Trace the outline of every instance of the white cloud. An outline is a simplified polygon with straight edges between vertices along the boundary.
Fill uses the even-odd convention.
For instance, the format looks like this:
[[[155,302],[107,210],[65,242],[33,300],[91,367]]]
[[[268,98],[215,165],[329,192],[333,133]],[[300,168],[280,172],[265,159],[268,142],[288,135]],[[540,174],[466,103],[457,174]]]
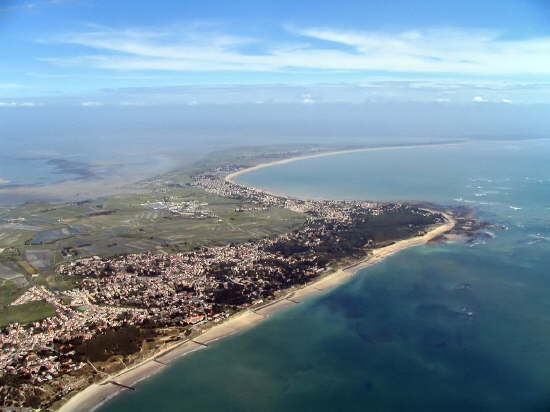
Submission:
[[[274,45],[263,39],[253,39],[226,34],[184,31],[172,28],[163,28],[148,31],[135,29],[113,30],[99,27],[92,31],[69,34],[48,40],[79,45],[94,51],[86,54],[65,58],[48,58],[49,63],[87,65],[102,69],[127,70],[213,71],[220,70],[245,71],[276,71],[300,69],[362,71],[368,71],[479,74],[550,74],[550,37],[543,37],[514,40],[503,39],[499,32],[463,29],[409,31],[399,33],[339,30],[330,28],[294,28],[290,32],[297,37],[295,44]],[[254,44],[257,53],[251,53],[242,47]]]
[[[23,102],[7,101],[9,102],[4,101],[0,101],[0,107],[32,107],[39,106],[39,104],[32,102]]]
[[[31,10],[42,6],[55,5],[59,5],[71,0],[43,0],[41,1],[24,1],[12,5],[6,6],[0,6],[0,12],[13,10],[24,9]]]
[[[118,103],[120,104],[118,105],[122,106],[141,107],[147,106],[151,104],[141,101],[123,101]]]
[[[84,102],[80,102],[81,106],[88,107],[96,107],[103,106],[103,104],[102,102],[94,101],[86,101]]]
[[[498,103],[508,103],[516,105],[539,103],[550,103],[550,83],[539,82],[535,83],[492,81],[471,81],[439,78],[433,81],[421,80],[412,78],[408,80],[392,80],[380,77],[358,83],[316,83],[299,85],[295,84],[256,84],[250,85],[234,84],[185,85],[109,88],[96,91],[92,94],[59,97],[47,96],[48,105],[63,103],[75,105],[101,103],[105,106],[134,106],[216,104],[255,103],[334,103],[343,102],[350,103],[402,101],[447,104],[480,104],[484,101]]]
[[[315,101],[312,96],[311,94],[306,93],[301,96],[301,102],[304,104],[311,104],[315,103]]]
[[[479,102],[477,103],[483,102],[487,102],[489,101],[485,98],[481,96],[476,96],[474,97],[473,97],[472,101],[475,102]]]

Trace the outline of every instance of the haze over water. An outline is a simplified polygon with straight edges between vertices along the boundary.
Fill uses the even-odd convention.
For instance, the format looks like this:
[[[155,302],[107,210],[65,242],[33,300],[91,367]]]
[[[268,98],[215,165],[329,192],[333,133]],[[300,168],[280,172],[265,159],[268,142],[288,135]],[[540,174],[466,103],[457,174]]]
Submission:
[[[138,384],[136,392],[124,392],[99,410],[103,411],[406,411],[547,411],[550,407],[550,273],[550,140],[484,143],[365,152],[311,159],[257,170],[239,177],[240,182],[298,196],[358,199],[417,199],[449,204],[466,204],[476,209],[479,218],[508,227],[471,244],[453,243],[407,249],[367,269],[337,289],[279,313],[257,327],[214,344],[208,348],[180,359],[160,374]]]

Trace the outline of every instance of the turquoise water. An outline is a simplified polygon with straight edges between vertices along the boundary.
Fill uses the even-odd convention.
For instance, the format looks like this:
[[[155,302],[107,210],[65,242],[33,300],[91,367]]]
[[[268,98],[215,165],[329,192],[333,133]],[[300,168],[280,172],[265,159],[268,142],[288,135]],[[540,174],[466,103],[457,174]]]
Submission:
[[[257,327],[214,344],[208,349],[183,357],[160,374],[137,385],[137,391],[124,393],[102,407],[100,411],[515,411],[550,411],[550,198],[550,141],[509,143],[471,144],[453,147],[421,148],[359,153],[306,160],[262,169],[240,176],[242,182],[292,194],[334,198],[419,199],[474,206],[481,218],[507,226],[508,230],[495,232],[495,239],[480,240],[472,245],[457,243],[417,247],[399,253],[368,269],[337,289],[279,313]]]

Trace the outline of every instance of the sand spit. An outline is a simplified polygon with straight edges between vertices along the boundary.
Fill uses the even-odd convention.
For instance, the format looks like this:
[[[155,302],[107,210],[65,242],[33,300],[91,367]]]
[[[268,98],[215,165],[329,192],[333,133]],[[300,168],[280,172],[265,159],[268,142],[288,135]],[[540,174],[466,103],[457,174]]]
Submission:
[[[225,180],[232,183],[236,183],[235,178],[240,175],[256,170],[281,164],[291,163],[296,161],[322,157],[344,154],[363,152],[378,151],[404,149],[439,147],[460,145],[466,142],[459,142],[440,143],[432,144],[402,145],[393,145],[374,147],[369,147],[354,149],[324,152],[309,154],[262,163],[254,166],[236,171],[225,176]],[[258,189],[264,191],[266,190],[260,189]]]

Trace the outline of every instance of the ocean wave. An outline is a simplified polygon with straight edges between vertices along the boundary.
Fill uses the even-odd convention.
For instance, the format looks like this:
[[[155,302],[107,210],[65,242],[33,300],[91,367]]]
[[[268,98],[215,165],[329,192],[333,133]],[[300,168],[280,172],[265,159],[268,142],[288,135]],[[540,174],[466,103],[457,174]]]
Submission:
[[[475,200],[465,199],[462,197],[458,197],[460,198],[454,198],[453,201],[458,202],[469,204],[476,204],[480,206],[491,206],[499,204],[496,202],[483,201]]]
[[[470,178],[470,181],[475,182],[480,182],[493,183],[493,179],[489,178],[481,177],[477,177],[479,178]]]
[[[486,245],[487,243],[486,241],[482,240],[477,240],[469,244],[469,247],[473,247],[481,245]]]
[[[528,235],[531,240],[527,242],[528,245],[550,242],[550,238],[539,233],[535,234]]]

